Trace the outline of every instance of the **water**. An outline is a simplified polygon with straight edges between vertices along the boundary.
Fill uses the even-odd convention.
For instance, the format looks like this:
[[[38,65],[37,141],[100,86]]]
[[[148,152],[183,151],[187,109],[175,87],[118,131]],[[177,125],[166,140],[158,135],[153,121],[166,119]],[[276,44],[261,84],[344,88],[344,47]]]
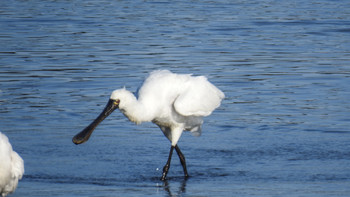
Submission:
[[[14,196],[350,196],[350,87],[350,5],[347,0],[330,1],[217,1],[28,1],[0,1],[0,130],[10,138],[14,148],[25,160],[25,175]],[[87,143],[76,147],[70,139],[93,120],[103,108],[112,90],[123,86],[135,92],[149,72],[156,69],[169,69],[175,72],[205,75],[227,95],[219,109],[205,119],[202,137],[196,138],[184,132],[179,144],[187,160],[190,179],[183,181],[181,164],[174,155],[167,182],[160,182],[161,170],[166,161],[170,145],[157,127],[149,123],[136,126],[126,120],[120,113],[116,112],[101,124]]]

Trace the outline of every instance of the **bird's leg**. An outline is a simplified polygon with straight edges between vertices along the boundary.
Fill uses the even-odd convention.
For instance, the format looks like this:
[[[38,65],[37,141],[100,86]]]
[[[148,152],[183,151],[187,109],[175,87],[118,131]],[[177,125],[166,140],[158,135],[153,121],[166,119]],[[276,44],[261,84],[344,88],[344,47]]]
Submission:
[[[186,179],[187,178],[189,177],[189,176],[187,172],[186,161],[184,156],[180,150],[177,144],[175,147],[175,148],[178,155],[183,168],[184,174]]]
[[[173,151],[175,147],[173,146],[171,146],[171,147],[167,163],[166,164],[163,169],[163,172],[161,180],[164,181],[167,175],[168,171],[170,167],[170,164]]]

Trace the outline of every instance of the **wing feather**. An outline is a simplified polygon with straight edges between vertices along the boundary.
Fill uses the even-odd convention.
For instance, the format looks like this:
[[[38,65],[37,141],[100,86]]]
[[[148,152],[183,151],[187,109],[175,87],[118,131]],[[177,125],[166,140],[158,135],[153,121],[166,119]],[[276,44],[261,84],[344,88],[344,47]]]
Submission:
[[[207,78],[203,76],[199,76],[197,77],[191,77],[181,94],[177,98],[174,103],[175,110],[179,113],[184,116],[207,116],[211,114],[213,110],[220,106],[221,101],[224,97],[224,93],[217,88],[207,80]]]

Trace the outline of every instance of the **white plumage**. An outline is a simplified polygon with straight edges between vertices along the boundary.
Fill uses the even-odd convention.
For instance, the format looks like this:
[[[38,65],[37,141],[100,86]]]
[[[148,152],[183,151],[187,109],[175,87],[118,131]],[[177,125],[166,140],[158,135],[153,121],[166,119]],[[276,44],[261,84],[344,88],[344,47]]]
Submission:
[[[151,121],[158,125],[174,146],[177,144],[183,130],[191,131],[194,135],[199,136],[201,133],[202,117],[210,115],[215,108],[219,107],[224,95],[221,91],[209,82],[206,77],[202,76],[195,77],[188,74],[175,74],[165,70],[153,71],[139,90],[137,99],[131,92],[124,89],[115,90],[111,95],[110,99],[115,100],[120,100],[119,107],[123,114],[132,121],[138,124],[147,121]]]
[[[165,136],[171,141],[171,147],[168,160],[163,169],[162,180],[165,180],[168,171],[173,150],[175,149],[179,157],[185,173],[185,177],[188,177],[185,159],[177,144],[180,137],[183,131],[189,131],[196,136],[201,135],[201,126],[203,122],[203,117],[211,114],[213,110],[220,106],[221,101],[224,97],[224,93],[222,92],[212,84],[203,76],[194,76],[187,74],[175,74],[167,70],[159,70],[151,73],[139,90],[137,97],[132,93],[124,88],[113,91],[110,97],[110,99],[102,113],[87,127],[73,138],[74,144],[80,144],[88,140],[93,131],[101,121],[102,121],[116,109],[118,108],[129,120],[138,124],[145,121],[152,122],[159,126]]]
[[[11,145],[8,139],[5,135],[0,132],[0,194],[4,197],[10,193],[14,192],[18,184],[19,179],[21,179],[24,173],[24,164],[22,158],[14,151],[13,150]]]

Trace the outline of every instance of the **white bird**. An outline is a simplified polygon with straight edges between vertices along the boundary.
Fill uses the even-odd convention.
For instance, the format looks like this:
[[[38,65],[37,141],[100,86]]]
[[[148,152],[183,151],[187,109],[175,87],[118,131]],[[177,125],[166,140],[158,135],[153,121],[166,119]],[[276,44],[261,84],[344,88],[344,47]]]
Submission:
[[[138,93],[138,98],[128,90],[124,89],[118,89],[113,91],[107,104],[102,113],[87,127],[73,138],[74,144],[80,144],[88,140],[93,131],[97,126],[101,122],[117,108],[131,121],[139,124],[142,122],[152,122],[159,126],[163,133],[171,141],[171,148],[167,162],[163,169],[163,172],[161,180],[165,180],[168,172],[173,151],[175,149],[179,157],[184,171],[185,177],[188,177],[185,159],[177,144],[180,137],[183,131],[189,131],[196,136],[201,135],[201,126],[203,122],[203,117],[211,114],[213,110],[220,106],[221,101],[225,94],[208,81],[206,77],[202,76],[194,76],[187,74],[175,74],[166,70],[153,71],[144,82]]]
[[[22,177],[24,173],[24,166],[23,159],[14,151],[13,150],[11,145],[6,135],[5,135],[0,132],[0,194],[4,197],[10,193],[14,192],[18,184],[18,182]]]

